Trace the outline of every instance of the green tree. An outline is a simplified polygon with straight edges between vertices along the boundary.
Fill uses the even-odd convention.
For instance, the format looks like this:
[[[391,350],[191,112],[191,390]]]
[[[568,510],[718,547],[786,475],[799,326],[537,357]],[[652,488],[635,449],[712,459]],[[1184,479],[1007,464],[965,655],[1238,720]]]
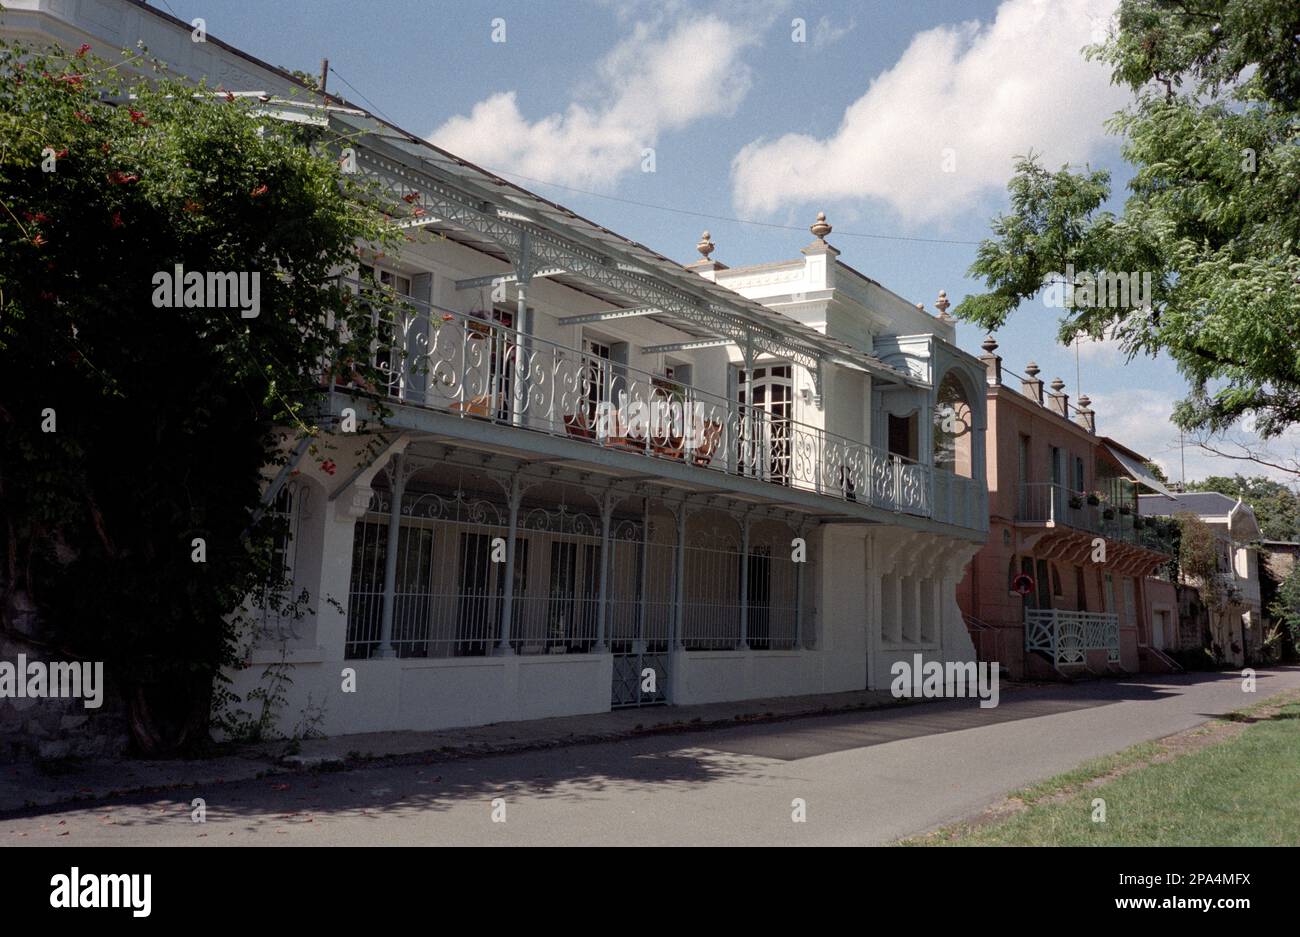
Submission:
[[[169,751],[205,739],[216,674],[233,660],[244,600],[270,580],[271,515],[259,519],[266,466],[280,463],[291,439],[315,436],[310,403],[337,361],[367,361],[371,320],[333,275],[354,263],[356,244],[385,238],[383,222],[329,157],[312,149],[316,131],[257,117],[245,101],[161,79],[124,81],[119,67],[86,55],[0,45],[0,370],[0,534],[3,625],[9,628],[16,609],[35,607],[47,638],[70,653],[105,662],[107,678],[124,693],[134,739],[142,752]],[[155,276],[177,265],[186,271],[260,274],[260,310],[254,319],[229,306],[155,307]],[[206,562],[193,562],[195,538],[206,543]]]
[[[1080,305],[1064,310],[1059,339],[1068,344],[1079,334],[1116,337],[1130,356],[1167,351],[1190,383],[1190,393],[1176,408],[1173,419],[1186,430],[1218,432],[1249,414],[1262,437],[1272,437],[1300,419],[1300,215],[1300,53],[1300,5],[1291,0],[1120,0],[1118,26],[1109,39],[1085,52],[1110,64],[1114,81],[1134,91],[1135,103],[1115,116],[1108,127],[1122,138],[1123,156],[1136,169],[1121,212],[1105,209],[1111,194],[1109,173],[1082,168],[1045,169],[1033,152],[1019,160],[1009,184],[1011,211],[992,221],[993,237],[982,242],[970,272],[985,281],[989,291],[964,299],[956,314],[992,331],[1018,306],[1049,284],[1087,287],[1086,274],[1112,272],[1152,273],[1150,306]],[[1072,267],[1074,283],[1061,283]]]
[[[1300,565],[1297,565],[1279,582],[1275,599],[1269,607],[1270,612],[1287,632],[1291,650],[1300,646]]]

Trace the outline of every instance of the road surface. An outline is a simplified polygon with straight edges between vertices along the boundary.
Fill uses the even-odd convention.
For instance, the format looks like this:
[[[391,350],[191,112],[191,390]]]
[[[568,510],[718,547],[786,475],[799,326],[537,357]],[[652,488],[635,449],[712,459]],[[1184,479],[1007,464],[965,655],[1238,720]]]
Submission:
[[[839,714],[503,755],[269,778],[12,815],[0,819],[0,845],[478,845],[610,844],[637,845],[878,845],[977,814],[1012,790],[1059,773],[1091,758],[1176,732],[1300,685],[1300,667],[1260,672],[1257,694],[1244,694],[1240,678],[1223,675],[1154,676],[1003,692],[998,708],[983,711],[971,702],[943,701],[880,711]],[[192,822],[194,797],[205,800],[206,823]],[[792,821],[796,798],[806,805],[806,822]]]

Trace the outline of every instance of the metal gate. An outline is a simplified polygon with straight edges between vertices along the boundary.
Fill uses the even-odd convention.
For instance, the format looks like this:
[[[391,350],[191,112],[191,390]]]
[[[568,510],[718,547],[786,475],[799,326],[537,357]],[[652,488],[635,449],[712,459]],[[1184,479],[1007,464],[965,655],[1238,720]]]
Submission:
[[[663,704],[667,703],[668,657],[666,652],[630,652],[622,653],[615,651],[613,655],[613,669],[611,703],[612,708],[634,707]],[[653,676],[654,692],[647,692],[646,688]]]
[[[642,520],[619,520],[611,532],[608,584],[608,632],[613,661],[611,707],[616,708],[665,704],[668,698],[669,650],[672,616],[674,612],[674,545],[671,539],[660,541],[671,534],[671,525],[655,524],[647,510]]]

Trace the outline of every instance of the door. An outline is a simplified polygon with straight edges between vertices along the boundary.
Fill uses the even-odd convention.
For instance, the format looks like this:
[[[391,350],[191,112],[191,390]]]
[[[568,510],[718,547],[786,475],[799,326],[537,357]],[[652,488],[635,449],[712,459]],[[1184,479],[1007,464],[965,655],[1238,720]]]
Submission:
[[[1028,513],[1029,503],[1029,487],[1030,437],[1022,434],[1019,438],[1018,455],[1018,505],[1017,518],[1032,520]]]
[[[1056,446],[1050,446],[1051,508],[1052,512],[1051,516],[1056,523],[1064,523],[1066,502],[1065,494],[1064,459],[1062,450]]]
[[[742,449],[738,459],[742,473],[757,475],[779,484],[789,484],[793,403],[793,368],[788,364],[762,367],[740,373],[738,391],[742,423],[740,436]]]
[[[489,367],[491,394],[494,404],[494,416],[498,421],[510,422],[514,407],[517,343],[517,337],[513,329],[516,313],[495,307],[491,312],[493,324],[490,328],[490,360]]]
[[[1156,649],[1162,650],[1166,647],[1165,626],[1167,612],[1160,610],[1153,611],[1151,630],[1151,646]]]

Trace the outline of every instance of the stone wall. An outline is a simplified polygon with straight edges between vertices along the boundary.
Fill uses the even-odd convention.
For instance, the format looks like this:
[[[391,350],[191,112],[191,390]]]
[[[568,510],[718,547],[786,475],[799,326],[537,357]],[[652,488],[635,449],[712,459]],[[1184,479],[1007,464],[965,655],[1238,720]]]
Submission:
[[[124,705],[106,673],[103,703],[98,709],[86,709],[83,699],[0,697],[0,763],[34,759],[88,758],[116,757],[124,753],[129,741]],[[20,653],[29,661],[69,660],[64,656],[25,636],[11,633],[0,633],[0,660],[16,665]]]

